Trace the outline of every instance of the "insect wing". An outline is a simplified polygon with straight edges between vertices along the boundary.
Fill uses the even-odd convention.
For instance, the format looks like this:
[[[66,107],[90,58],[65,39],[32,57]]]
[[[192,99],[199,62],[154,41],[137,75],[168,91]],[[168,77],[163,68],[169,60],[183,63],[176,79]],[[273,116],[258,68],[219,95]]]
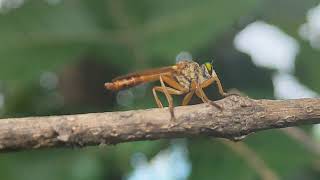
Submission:
[[[175,70],[174,66],[168,66],[166,67],[157,68],[153,69],[149,69],[144,71],[136,72],[121,76],[115,78],[111,81],[113,82],[125,79],[128,79],[134,77],[151,76],[149,75],[154,76],[164,74],[169,74],[175,71],[176,69]]]

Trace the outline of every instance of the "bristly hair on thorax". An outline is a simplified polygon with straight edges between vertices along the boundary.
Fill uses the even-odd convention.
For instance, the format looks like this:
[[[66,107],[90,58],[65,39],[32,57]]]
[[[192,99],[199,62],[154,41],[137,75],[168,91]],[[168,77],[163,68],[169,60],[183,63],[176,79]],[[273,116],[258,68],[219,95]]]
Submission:
[[[211,74],[208,71],[208,70],[204,64],[200,66],[199,64],[193,61],[187,60],[182,60],[184,61],[179,61],[178,64],[183,63],[185,63],[185,66],[179,71],[174,73],[173,76],[177,82],[179,82],[184,88],[189,89],[191,88],[191,82],[194,81],[199,84],[203,83],[204,81],[209,79],[211,78]]]

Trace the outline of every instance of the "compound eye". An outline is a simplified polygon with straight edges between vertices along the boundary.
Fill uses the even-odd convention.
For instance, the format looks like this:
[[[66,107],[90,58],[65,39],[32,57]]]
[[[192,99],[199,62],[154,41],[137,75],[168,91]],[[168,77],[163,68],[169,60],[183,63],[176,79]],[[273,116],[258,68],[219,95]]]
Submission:
[[[209,73],[210,75],[212,72],[212,64],[207,62],[206,64],[205,62],[205,66]]]

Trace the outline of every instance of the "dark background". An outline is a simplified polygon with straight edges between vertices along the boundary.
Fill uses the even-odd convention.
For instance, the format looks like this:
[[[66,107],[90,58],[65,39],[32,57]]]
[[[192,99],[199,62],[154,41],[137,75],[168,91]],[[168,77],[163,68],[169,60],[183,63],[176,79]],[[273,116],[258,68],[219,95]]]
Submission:
[[[295,60],[295,69],[291,73],[301,83],[314,92],[320,92],[320,54],[318,48],[302,38],[299,32],[301,25],[307,22],[308,10],[318,5],[317,0],[243,0],[239,1],[229,0],[203,0],[199,1],[187,0],[138,1],[122,0],[106,1],[96,0],[86,1],[82,0],[10,1],[0,0],[0,118],[51,115],[127,110],[156,107],[151,91],[152,83],[122,92],[117,95],[104,89],[103,84],[120,75],[138,70],[175,64],[176,55],[185,50],[192,54],[194,60],[201,63],[214,59],[214,67],[226,89],[235,88],[253,98],[264,98],[275,99],[272,77],[279,70],[255,65],[249,55],[235,49],[234,40],[237,34],[254,21],[261,21],[274,26],[297,41],[299,45],[299,52]],[[191,168],[185,176],[189,179],[261,179],[259,173],[247,163],[246,159],[221,142],[207,137],[201,137],[179,141],[163,140],[127,143],[113,146],[94,147],[29,151],[0,154],[0,179],[34,180],[51,179],[127,179],[136,169],[133,162],[134,157],[145,157],[146,167],[154,162],[158,153],[176,146],[183,147],[187,166]],[[279,130],[270,130],[251,135],[244,142],[280,179],[320,179],[319,154],[315,154],[298,141]],[[211,99],[220,99],[213,86],[206,91]],[[316,138],[310,125],[302,129],[311,138]],[[168,172],[178,171],[174,165],[170,164]],[[317,43],[319,35],[312,38]],[[152,171],[155,177],[159,178],[156,171]],[[177,96],[177,104],[183,99]],[[191,103],[199,103],[196,98]],[[171,179],[184,179],[179,176]]]

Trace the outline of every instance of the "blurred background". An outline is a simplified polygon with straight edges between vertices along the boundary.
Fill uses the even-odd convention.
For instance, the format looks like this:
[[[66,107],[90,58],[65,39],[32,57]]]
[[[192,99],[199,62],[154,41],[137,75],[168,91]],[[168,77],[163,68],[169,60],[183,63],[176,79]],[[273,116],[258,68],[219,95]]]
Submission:
[[[318,97],[320,90],[320,3],[316,0],[219,0],[168,0],[156,1],[142,0],[138,1],[122,0],[87,1],[81,0],[0,0],[0,118],[68,114],[139,109],[156,107],[151,91],[152,86],[157,83],[146,84],[116,93],[105,90],[103,84],[116,76],[143,69],[172,65],[183,58],[192,59],[200,63],[213,60],[215,69],[226,90],[234,88],[253,98],[286,99],[309,97]],[[29,180],[68,180],[75,179],[79,180],[156,179],[166,180],[201,179],[320,179],[320,126],[306,126],[281,130],[270,130],[251,135],[242,142],[236,144],[221,140],[206,137],[198,138],[127,143],[111,146],[88,147],[80,149],[57,149],[30,151],[0,154],[0,179]],[[206,90],[211,99],[219,99],[215,85]],[[181,103],[182,97],[175,97],[176,104]],[[201,102],[195,98],[192,104]]]

